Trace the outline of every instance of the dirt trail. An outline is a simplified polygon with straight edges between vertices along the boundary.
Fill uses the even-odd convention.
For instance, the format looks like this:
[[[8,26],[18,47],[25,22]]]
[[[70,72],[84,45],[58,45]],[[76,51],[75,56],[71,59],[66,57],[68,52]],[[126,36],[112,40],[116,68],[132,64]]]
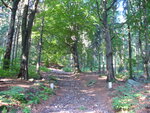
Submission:
[[[34,112],[32,113],[114,113],[111,107],[110,100],[107,95],[111,92],[106,88],[106,83],[104,78],[99,78],[98,75],[94,74],[90,74],[86,73],[81,74],[79,78],[76,78],[73,74],[59,71],[59,73],[56,71],[52,71],[54,72],[50,73],[56,76],[60,79],[58,82],[58,86],[59,88],[54,97],[50,98],[50,100],[40,105],[32,111]],[[96,82],[95,84],[89,87],[87,86],[87,82],[90,80],[95,80]]]

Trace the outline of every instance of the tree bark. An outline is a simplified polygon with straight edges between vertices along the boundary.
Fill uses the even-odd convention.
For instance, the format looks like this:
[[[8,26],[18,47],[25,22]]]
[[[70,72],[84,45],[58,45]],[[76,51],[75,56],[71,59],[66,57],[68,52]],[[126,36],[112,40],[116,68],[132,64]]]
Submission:
[[[113,60],[113,54],[112,47],[112,43],[110,35],[110,33],[108,25],[108,16],[107,12],[108,14],[107,5],[107,1],[103,1],[104,8],[103,17],[103,21],[104,33],[106,45],[106,66],[107,72],[106,70],[107,76],[107,80],[108,82],[116,80],[115,79],[114,75]]]
[[[43,16],[41,26],[40,37],[38,47],[38,58],[36,68],[37,73],[40,75],[40,71],[41,57],[42,49],[43,37],[44,23],[44,18]],[[40,77],[41,79],[41,76]]]
[[[143,61],[144,67],[144,71],[147,77],[147,79],[150,79],[149,70],[149,65],[148,64],[150,59],[149,55],[150,57],[150,47],[148,43],[149,42],[148,37],[148,30],[147,32],[148,27],[148,23],[147,16],[148,12],[145,5],[146,5],[145,1],[143,1],[143,6],[142,8],[140,3],[139,6],[140,14],[142,14],[142,10],[144,13],[143,23],[141,22],[140,21],[139,26],[145,30],[144,35],[144,39],[141,39],[142,33],[140,28],[139,31],[139,45],[141,53],[141,54]],[[140,15],[141,17],[140,19],[142,20],[142,15]],[[142,41],[146,43],[145,44],[143,43],[142,42]]]
[[[33,5],[34,5],[32,10],[31,8],[31,13],[29,14],[29,18],[28,16],[29,0],[26,0],[25,3],[23,15],[22,24],[22,52],[20,72],[18,75],[18,77],[22,77],[26,80],[28,80],[28,61],[29,53],[29,49],[30,41],[29,43],[31,36],[32,28],[35,15],[37,8],[37,7],[39,0],[35,0]]]
[[[17,29],[18,27],[17,32],[16,41],[16,45],[15,52],[16,50],[15,55],[14,57],[17,58],[18,54],[18,50],[19,42],[19,37],[20,33],[21,23],[19,21],[18,25]]]
[[[132,68],[132,52],[131,39],[130,26],[128,24],[128,42],[129,56],[129,73],[130,79],[133,79]]]
[[[79,60],[78,55],[77,45],[78,43],[77,42],[79,41],[75,41],[73,45],[72,46],[72,53],[74,61],[74,73],[78,73],[81,72],[79,64]]]
[[[101,53],[99,53],[98,56],[98,69],[99,73],[103,72],[101,70]]]
[[[16,10],[17,12],[19,2],[21,1],[19,0],[14,0],[13,3],[11,11],[11,17],[9,29],[8,33],[7,38],[6,50],[4,56],[3,69],[9,69],[10,63],[11,52],[13,39],[14,31],[15,27],[14,29],[15,24]]]

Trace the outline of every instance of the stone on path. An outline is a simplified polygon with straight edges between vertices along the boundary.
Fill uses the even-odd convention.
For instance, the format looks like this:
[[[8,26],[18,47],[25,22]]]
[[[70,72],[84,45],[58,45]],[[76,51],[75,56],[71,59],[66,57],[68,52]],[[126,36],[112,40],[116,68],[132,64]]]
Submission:
[[[128,79],[127,81],[127,85],[128,84],[132,86],[141,86],[142,84],[131,79]]]

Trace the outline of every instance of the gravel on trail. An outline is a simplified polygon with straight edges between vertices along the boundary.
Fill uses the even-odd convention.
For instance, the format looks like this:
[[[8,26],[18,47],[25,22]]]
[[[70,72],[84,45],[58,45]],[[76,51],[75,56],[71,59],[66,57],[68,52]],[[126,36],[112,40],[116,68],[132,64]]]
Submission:
[[[86,87],[86,86],[83,81],[83,80],[78,79],[73,76],[73,74],[62,74],[59,72],[60,73],[56,75],[60,80],[58,81],[58,85],[59,89],[57,90],[60,90],[58,94],[56,92],[56,96],[54,100],[47,104],[39,111],[34,111],[34,113],[113,113],[113,112],[108,104],[107,106],[107,100],[101,101],[98,99],[102,94],[102,98],[104,98],[104,95],[107,96],[102,92],[98,95],[89,90],[89,87]]]

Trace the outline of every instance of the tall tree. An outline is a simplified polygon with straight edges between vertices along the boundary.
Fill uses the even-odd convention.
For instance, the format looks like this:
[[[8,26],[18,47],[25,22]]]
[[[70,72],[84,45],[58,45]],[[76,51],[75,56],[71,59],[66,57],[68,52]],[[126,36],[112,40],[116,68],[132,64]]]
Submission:
[[[6,51],[5,52],[3,65],[3,69],[8,69],[10,64],[11,51],[12,47],[13,37],[14,33],[15,29],[14,31],[15,27],[14,29],[15,25],[15,22],[16,18],[15,20],[16,14],[16,10],[17,12],[18,5],[20,1],[21,0],[13,0],[12,7],[11,7],[2,0],[1,0],[2,2],[5,6],[10,8],[11,10],[11,15],[10,24],[7,37]]]
[[[40,36],[40,37],[38,45],[38,56],[36,68],[37,73],[40,74],[40,70],[41,58],[42,49],[43,39],[44,25],[44,21],[45,19],[43,15],[41,25]]]
[[[29,8],[29,6],[30,0],[25,0],[24,3],[23,17],[22,22],[22,50],[21,61],[20,74],[19,72],[18,77],[24,77],[25,80],[28,80],[28,61],[29,53],[30,45],[30,41],[32,30],[33,23],[37,9],[37,5],[38,7],[39,0],[35,0],[32,7],[30,14],[29,11],[30,6]],[[29,16],[28,14],[29,12]]]
[[[108,2],[107,0],[103,0],[103,9],[102,18],[104,34],[106,45],[106,64],[107,72],[106,70],[107,77],[107,81],[113,81],[115,79],[114,75],[113,60],[113,55],[112,44],[112,40],[110,34],[108,22],[108,13],[113,6],[115,4],[116,0],[113,0],[113,1],[109,7],[106,6],[108,6]]]
[[[150,79],[149,71],[149,67],[148,64],[150,59],[149,55],[150,57],[150,48],[149,41],[150,41],[148,37],[149,37],[149,33],[148,26],[149,25],[148,18],[149,17],[148,14],[149,16],[148,11],[149,10],[148,7],[149,7],[148,2],[147,0],[142,0],[142,1],[140,0],[139,5],[140,18],[141,22],[139,23],[140,27],[139,32],[139,45],[141,52],[141,54],[143,61],[145,74],[147,75],[147,79]],[[141,33],[142,35],[141,31],[143,31],[143,39],[142,37]],[[143,19],[142,17],[143,15]]]

